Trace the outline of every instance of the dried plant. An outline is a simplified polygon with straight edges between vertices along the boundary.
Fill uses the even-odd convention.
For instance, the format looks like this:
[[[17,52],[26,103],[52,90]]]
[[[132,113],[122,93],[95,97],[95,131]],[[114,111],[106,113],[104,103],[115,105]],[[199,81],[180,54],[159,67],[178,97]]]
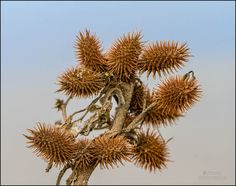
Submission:
[[[74,136],[70,133],[72,132],[66,130],[62,128],[59,128],[54,125],[47,125],[39,123],[37,126],[34,130],[28,129],[31,135],[29,136],[25,135],[25,137],[29,140],[30,148],[34,148],[37,155],[42,157],[44,159],[50,163],[54,163],[56,166],[61,164],[65,164],[70,161],[75,157],[76,147]]]
[[[161,106],[156,102],[157,104],[149,110],[146,114],[144,118],[144,123],[148,125],[150,125],[150,124],[155,127],[159,127],[161,125],[165,126],[173,124],[178,119],[183,115],[180,111],[176,110],[175,112],[165,112]],[[157,100],[154,99],[154,92],[150,92],[150,90],[147,94],[147,105],[149,105]]]
[[[76,56],[79,62],[87,68],[97,72],[105,72],[106,70],[106,63],[105,65],[106,60],[102,52],[101,44],[96,35],[91,35],[89,31],[87,30],[86,29],[85,33],[80,32],[78,37],[77,38],[75,46],[76,52]]]
[[[145,97],[146,93],[147,95],[147,90],[145,86],[142,84],[140,84],[139,82],[135,84],[134,88],[131,102],[129,110],[133,113],[139,113],[141,112],[143,108],[143,104]]]
[[[67,170],[71,168],[72,172],[66,181],[66,185],[87,185],[90,177],[94,170],[99,164],[101,168],[112,168],[127,161],[132,162],[139,167],[152,171],[159,171],[164,169],[170,161],[170,151],[167,146],[169,140],[165,140],[158,129],[162,126],[170,126],[186,114],[186,111],[190,109],[201,97],[201,88],[192,70],[184,75],[166,77],[166,76],[183,67],[187,62],[191,56],[189,49],[187,45],[176,42],[159,41],[153,44],[148,44],[145,46],[140,32],[126,34],[119,38],[105,54],[103,52],[101,43],[95,34],[91,34],[87,29],[85,32],[80,32],[76,39],[75,47],[76,56],[79,62],[76,66],[71,68],[59,75],[57,83],[59,88],[56,92],[64,94],[67,98],[66,100],[60,99],[56,99],[54,107],[57,111],[61,113],[62,118],[54,124],[48,125],[39,123],[35,129],[28,129],[30,135],[24,135],[27,139],[30,147],[35,149],[36,154],[48,162],[47,172],[54,165],[56,166],[61,165],[63,166],[57,178],[56,185],[60,185],[61,180]],[[87,98],[96,96],[89,105],[81,109],[68,114],[67,110],[68,104],[74,97],[79,98]],[[165,76],[164,80],[159,83],[153,91],[149,90],[148,86],[143,83],[141,75],[147,72],[147,77],[152,73],[154,78],[156,74]],[[85,138],[95,131],[101,131],[98,136],[91,139]],[[110,111],[116,106],[114,114]]]
[[[193,104],[199,100],[201,92],[199,85],[196,79],[194,78],[188,78],[182,77],[176,76],[178,77],[171,77],[161,84],[157,89],[154,94],[154,101],[158,103],[158,106],[164,110],[164,112],[169,113],[175,113],[178,111],[183,112],[189,109]]]
[[[166,163],[168,160],[168,154],[169,154],[166,146],[166,142],[159,136],[154,133],[155,132],[150,133],[148,130],[146,133],[142,132],[138,133],[137,138],[137,144],[133,146],[132,151],[133,158],[135,162],[135,164],[145,169],[147,169],[151,171],[155,171],[157,169],[161,169],[165,167],[166,167]]]
[[[117,165],[118,167],[118,163],[124,164],[122,162],[122,160],[127,161],[129,160],[129,147],[124,137],[120,136],[115,137],[111,137],[107,135],[102,135],[104,136],[99,137],[93,140],[92,147],[91,151],[93,155],[97,157],[97,161],[100,165],[101,168],[104,167],[106,168],[113,167],[113,165]]]
[[[138,33],[134,33],[125,35],[117,40],[109,51],[107,55],[107,59],[108,59],[107,63],[108,69],[110,72],[114,74],[114,76],[120,80],[125,81],[130,81],[133,77],[134,79],[135,71],[137,71],[138,60],[142,50],[141,34],[139,31]]]
[[[56,91],[60,92],[61,91],[65,93],[66,95],[74,97],[87,97],[95,95],[93,94],[98,94],[100,90],[104,87],[105,83],[104,78],[100,73],[94,72],[89,69],[79,67],[77,68],[72,68],[68,70],[59,77],[59,81],[60,89]]]
[[[77,143],[78,146],[76,147],[78,148],[77,151],[75,162],[76,165],[79,169],[88,167],[88,166],[96,161],[97,161],[97,156],[94,156],[94,154],[92,154],[91,141],[90,141],[87,139],[79,139]]]
[[[170,73],[171,71],[173,74],[173,70],[178,71],[176,70],[182,67],[183,67],[185,62],[187,62],[189,57],[191,56],[189,52],[189,49],[186,44],[181,44],[181,45],[177,42],[172,41],[172,42],[161,41],[159,42],[153,43],[148,45],[143,51],[143,53],[139,62],[139,67],[142,72],[143,72],[147,71],[148,77],[152,72],[154,77],[157,72],[159,76],[161,76],[161,72],[165,75]]]

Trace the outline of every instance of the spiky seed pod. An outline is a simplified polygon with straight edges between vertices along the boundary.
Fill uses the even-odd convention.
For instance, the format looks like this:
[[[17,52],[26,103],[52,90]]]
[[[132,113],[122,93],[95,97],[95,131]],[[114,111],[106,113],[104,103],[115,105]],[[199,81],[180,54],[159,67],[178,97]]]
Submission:
[[[161,42],[157,42],[154,44],[150,44],[144,49],[140,60],[138,65],[140,70],[143,74],[143,72],[147,71],[148,78],[151,72],[152,73],[154,78],[157,72],[159,76],[161,76],[161,71],[164,75],[168,74],[174,70],[177,71],[177,69],[179,69],[184,66],[190,56],[191,56],[189,50],[189,49],[185,42],[185,44],[180,44],[177,42],[171,41],[173,42],[159,41]]]
[[[86,139],[80,139],[77,143],[77,147],[78,149],[75,160],[76,162],[76,164],[79,169],[82,168],[88,167],[88,166],[92,164],[96,161],[96,157],[95,156],[91,154],[91,147],[90,145],[91,143],[92,142]]]
[[[76,56],[79,61],[80,61],[81,65],[84,65],[85,67],[97,72],[106,72],[106,66],[105,64],[106,60],[102,53],[102,50],[101,43],[98,39],[96,35],[91,35],[89,31],[87,30],[86,29],[85,33],[80,32],[79,35],[76,40],[75,46],[76,52]]]
[[[59,86],[60,86],[59,90],[56,91],[59,92],[64,92],[66,95],[76,97],[89,97],[97,94],[105,85],[105,78],[100,74],[92,71],[88,69],[81,67],[77,67],[79,68],[73,68],[69,69],[58,78]]]
[[[121,163],[123,166],[123,162],[121,161],[125,160],[127,161],[129,160],[128,155],[129,157],[129,147],[124,137],[119,136],[115,137],[112,138],[106,135],[104,135],[97,138],[95,138],[92,144],[92,154],[97,157],[97,161],[100,165],[101,168],[109,168],[110,165],[113,168],[114,165],[118,166],[118,163]]]
[[[135,73],[137,69],[137,63],[142,50],[142,42],[140,41],[142,36],[140,32],[136,33],[134,33],[125,35],[117,40],[107,54],[107,56],[108,62],[107,60],[108,69],[112,74],[120,80],[123,81],[127,82],[134,78]]]
[[[158,169],[160,170],[165,167],[166,167],[166,162],[169,161],[168,158],[169,154],[166,145],[165,141],[163,141],[161,137],[156,135],[154,132],[151,132],[147,131],[146,133],[142,132],[139,133],[137,137],[137,144],[133,146],[131,151],[132,155],[132,159],[136,165],[140,167],[150,171],[154,171]]]
[[[157,107],[153,107],[146,115],[144,119],[145,124],[150,125],[150,124],[154,127],[159,127],[160,125],[165,126],[171,125],[175,123],[176,120],[183,116],[180,112],[176,111],[177,112],[166,113],[168,112],[163,111],[163,109]]]
[[[179,117],[184,116],[178,111],[171,113],[167,113],[163,111],[163,109],[157,106],[156,106],[147,112],[144,118],[144,120],[145,124],[150,125],[150,124],[155,127],[156,126],[162,125],[164,126],[172,124],[179,118]],[[134,89],[133,97],[132,98],[130,107],[130,111],[136,115],[140,114],[142,112],[143,108],[143,102],[145,98],[144,96],[146,95],[146,104],[147,106],[154,102],[153,96],[153,92],[150,91],[142,85],[136,85]]]
[[[54,125],[51,126],[46,124],[38,123],[37,127],[34,130],[28,129],[31,135],[30,136],[24,135],[29,141],[27,142],[32,145],[28,147],[36,149],[33,151],[37,154],[36,155],[41,157],[49,162],[53,163],[57,166],[69,162],[74,158],[77,151],[77,146],[75,142],[74,137],[71,133],[66,130],[61,128]]]
[[[146,125],[150,125],[150,124],[154,127],[158,127],[161,125],[165,126],[173,124],[176,120],[182,116],[184,116],[179,112],[177,111],[172,113],[168,113],[164,112],[162,108],[161,108],[157,106],[159,105],[155,106],[147,112],[144,118],[144,122]],[[147,106],[154,102],[154,92],[148,91],[147,90],[147,95],[146,102]]]
[[[200,86],[195,78],[184,78],[181,76],[177,76],[175,77],[171,77],[162,82],[162,84],[157,87],[157,88],[154,92],[154,101],[158,103],[159,108],[162,108],[164,112],[169,113],[176,113],[177,111],[184,112],[188,110],[194,103],[198,101],[201,95],[201,93]]]
[[[147,88],[143,87],[145,86],[139,83],[136,83],[134,87],[133,93],[130,106],[129,109],[132,113],[138,112],[138,114],[141,110],[142,112],[144,97],[145,95],[147,90],[145,89]]]

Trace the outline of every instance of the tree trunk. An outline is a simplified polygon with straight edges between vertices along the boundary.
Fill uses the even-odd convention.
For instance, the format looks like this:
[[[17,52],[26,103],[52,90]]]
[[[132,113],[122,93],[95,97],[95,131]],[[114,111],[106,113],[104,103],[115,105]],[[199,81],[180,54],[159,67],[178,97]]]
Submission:
[[[111,131],[119,131],[123,128],[123,124],[125,120],[130,104],[133,92],[134,87],[134,83],[126,83],[122,82],[124,83],[120,84],[120,88],[122,92],[123,95],[121,95],[124,99],[125,103],[118,106],[114,120],[113,125],[111,129]]]
[[[74,181],[74,185],[78,186],[80,185],[84,185],[86,186],[88,183],[90,177],[95,168],[96,168],[97,164],[95,165],[81,169],[78,169],[78,173],[77,171],[78,174],[76,180]]]
[[[121,95],[124,99],[124,104],[122,104],[118,106],[111,131],[118,131],[122,129],[124,121],[128,111],[130,104],[133,92],[134,87],[134,83],[122,83],[119,88],[121,89],[122,95]],[[87,185],[90,177],[97,165],[97,164],[81,169],[77,169],[77,173],[76,178],[74,181],[74,185],[78,186],[79,185]],[[121,101],[120,99],[119,101]]]

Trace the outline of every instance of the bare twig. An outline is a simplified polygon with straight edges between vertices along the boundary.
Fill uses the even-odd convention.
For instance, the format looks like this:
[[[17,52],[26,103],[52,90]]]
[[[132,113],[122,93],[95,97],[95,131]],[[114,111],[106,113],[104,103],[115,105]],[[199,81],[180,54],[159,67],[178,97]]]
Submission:
[[[62,116],[65,123],[67,119],[67,113],[66,108],[69,102],[72,98],[72,96],[69,96],[66,101],[62,104],[62,110],[61,108],[62,114]]]
[[[72,98],[72,96],[69,96],[65,102],[64,105],[67,106],[67,105]]]
[[[140,123],[140,122],[145,116],[148,111],[153,108],[153,107],[157,104],[154,102],[151,104],[143,111],[135,118],[134,119],[129,125],[129,126],[122,131],[127,132],[128,132],[132,129],[136,128]]]
[[[72,165],[66,164],[60,172],[57,178],[56,184],[57,186],[60,185],[60,182],[65,173],[71,166]]]
[[[100,93],[98,97],[93,100],[87,107],[81,110],[76,112],[71,115],[72,117],[78,113],[86,111],[83,115],[83,116],[78,119],[72,122],[74,123],[80,121],[82,121],[84,118],[89,112],[89,107],[90,109],[92,105],[93,106],[96,102],[97,103],[98,100],[102,97],[104,93],[106,93],[107,90],[110,84],[108,84]]]
[[[139,126],[138,125],[134,128],[137,129],[141,129],[143,125],[144,121],[144,119],[142,119]]]
[[[73,169],[71,174],[66,181],[66,185],[68,186],[72,184],[71,183],[77,178],[75,178],[77,174],[77,166],[75,166],[74,169]]]
[[[94,128],[94,130],[99,130],[109,128],[109,127],[108,123],[107,125],[99,127]]]
[[[68,103],[72,97],[73,96],[68,97],[68,99],[63,103],[62,107],[61,111],[62,109],[62,116],[65,123],[65,125],[70,124],[72,124],[69,126],[71,126],[75,123],[79,121],[82,121],[84,118],[89,112],[89,108],[95,104],[102,96],[102,95],[106,93],[111,83],[112,82],[108,83],[100,93],[98,97],[93,100],[87,107],[81,110],[75,112],[67,117],[67,115],[66,108]],[[76,120],[72,122],[73,117],[77,114],[82,112],[86,111],[83,115],[83,116]],[[68,124],[68,118],[70,118],[70,122]]]
[[[80,133],[87,136],[95,127],[97,123],[98,123],[102,116],[106,115],[106,113],[110,113],[111,107],[112,109],[112,104],[110,99],[107,99],[107,100],[101,108],[102,109],[100,109],[92,116],[86,121],[84,126]]]
[[[81,134],[85,136],[89,135],[90,132],[94,129],[96,125],[104,115],[107,121],[110,116],[110,112],[112,108],[111,96],[112,97],[114,93],[115,94],[119,96],[117,97],[121,100],[120,103],[120,104],[124,104],[124,99],[122,95],[118,95],[122,93],[123,92],[119,89],[115,87],[114,89],[114,87],[109,90],[109,88],[107,88],[107,91],[103,98],[102,105],[85,123],[84,127],[82,129],[78,134]],[[86,109],[86,111],[82,117],[72,122],[72,123],[81,122],[90,110],[91,107],[101,98],[103,94],[99,94],[101,95],[95,99]],[[98,131],[98,129],[102,129],[104,128],[102,126],[96,128]],[[102,123],[106,123],[108,122],[106,121]],[[104,127],[105,128],[108,128],[106,127],[108,126]]]
[[[76,114],[86,111],[86,108],[78,111],[77,111],[70,115],[72,117],[74,117]]]

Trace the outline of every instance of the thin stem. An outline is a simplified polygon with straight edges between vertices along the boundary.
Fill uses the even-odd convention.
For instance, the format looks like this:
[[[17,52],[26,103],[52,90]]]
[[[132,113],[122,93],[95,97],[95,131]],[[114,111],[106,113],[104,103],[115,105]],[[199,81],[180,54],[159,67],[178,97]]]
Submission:
[[[64,104],[66,107],[67,105],[72,98],[72,96],[69,96],[65,103]]]
[[[140,126],[136,126],[135,130],[136,129],[141,129],[143,125],[144,121],[144,119],[142,119],[142,123],[141,121]]]
[[[76,112],[71,115],[72,117],[76,114],[81,112],[86,111],[83,115],[83,116],[78,119],[72,122],[74,123],[80,121],[82,121],[84,118],[89,112],[89,108],[93,105],[102,97],[103,93],[103,91],[102,91],[99,96],[92,101],[86,108]]]
[[[104,125],[106,126],[98,127],[94,128],[94,130],[98,130],[105,129],[109,127],[109,125]]]
[[[112,108],[111,98],[114,92],[115,93],[122,93],[119,89],[115,88],[111,88],[113,89],[107,89],[107,91],[104,97],[104,99],[101,107],[97,110],[95,114],[94,114],[86,121],[84,126],[76,136],[78,136],[78,134],[81,134],[85,136],[88,136],[91,131],[95,128],[96,124],[101,116],[104,115],[109,112],[108,116],[109,114],[110,116],[110,111]],[[92,102],[88,107],[87,105],[86,111],[83,116],[76,120],[72,122],[73,124],[77,122],[81,122],[90,110],[91,106],[92,106],[101,98],[102,94],[99,94],[101,95],[94,100]],[[124,100],[122,100],[121,102],[122,104]],[[98,127],[97,128],[98,130]]]
[[[71,174],[66,181],[66,185],[69,186],[67,185],[71,185],[71,184],[75,179],[76,174],[77,176],[76,170],[77,172],[77,166],[75,166],[74,169],[73,169]]]
[[[110,84],[111,83],[107,84],[105,88],[101,91],[99,96],[92,101],[87,107],[81,110],[75,112],[68,117],[71,118],[72,121],[73,116],[74,116],[79,113],[86,111],[84,115],[80,118],[72,122],[72,124],[78,121],[82,121],[84,118],[88,113],[89,112],[89,108],[97,102],[107,90]],[[62,115],[64,122],[67,122],[67,117],[68,119],[66,109],[68,103],[72,97],[73,96],[69,96],[68,98],[62,106]]]
[[[70,115],[72,117],[77,114],[85,111],[86,109],[87,108],[77,111]]]
[[[111,83],[111,82],[107,84],[100,93],[98,97],[93,100],[87,107],[81,110],[77,111],[72,114],[67,118],[66,109],[67,104],[71,98],[71,95],[67,100],[62,106],[62,113],[65,124],[66,123],[68,118],[70,118],[70,123],[68,125],[70,126],[68,126],[69,128],[73,126],[76,122],[81,122],[90,111],[89,112],[90,107],[94,105],[103,95],[105,93],[106,93]],[[74,116],[79,113],[83,112],[86,111],[83,115],[83,116],[76,120],[72,122],[71,122],[73,118],[73,116]],[[78,134],[77,135],[78,137]]]
[[[165,141],[165,140],[162,135],[158,127],[157,126],[157,130],[159,134],[163,141]]]
[[[61,109],[62,112],[62,116],[65,123],[67,120],[67,113],[66,108],[69,102],[72,98],[72,96],[69,96],[65,102],[64,102],[62,106],[62,111]]]
[[[89,112],[88,108],[90,107],[88,107],[84,115],[77,120],[78,121],[82,121]]]
[[[142,120],[148,111],[153,108],[156,104],[154,101],[151,105],[150,105],[135,118],[134,119],[129,125],[126,129],[124,129],[125,132],[129,132],[130,130],[135,128],[140,124],[140,120]]]
[[[57,179],[56,184],[58,186],[60,185],[60,182],[65,173],[71,166],[68,164],[66,164],[60,172]]]

